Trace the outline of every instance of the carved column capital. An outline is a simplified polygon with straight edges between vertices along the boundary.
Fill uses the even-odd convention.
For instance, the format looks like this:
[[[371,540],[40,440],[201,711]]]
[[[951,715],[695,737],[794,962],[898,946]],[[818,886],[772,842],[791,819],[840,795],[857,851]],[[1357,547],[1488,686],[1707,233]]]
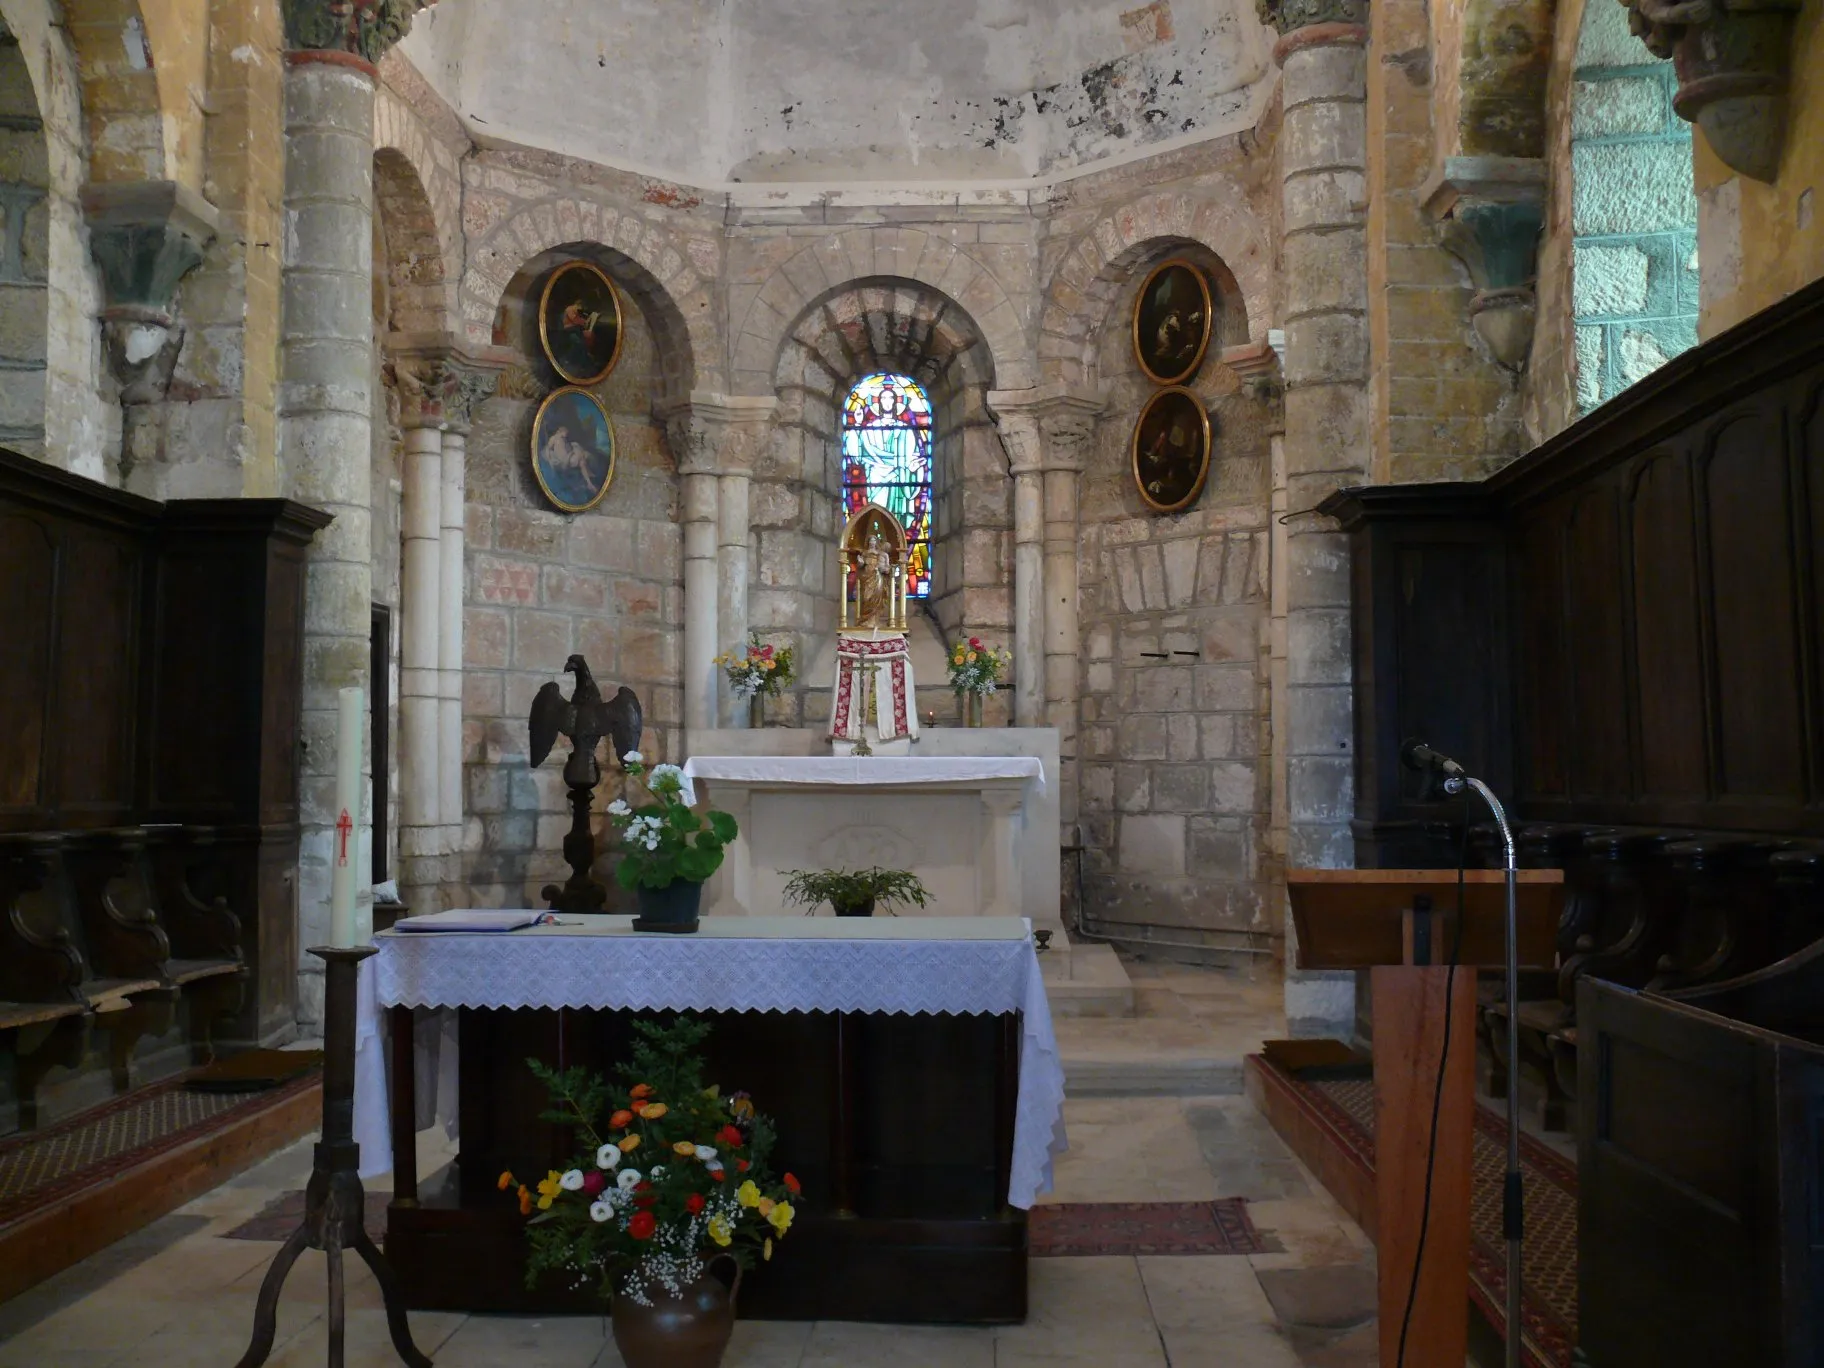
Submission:
[[[1543,225],[1546,171],[1541,159],[1488,157],[1448,157],[1421,189],[1421,201],[1427,213],[1438,222],[1440,243],[1465,264],[1477,289],[1469,304],[1470,321],[1500,364],[1514,370],[1524,367],[1533,338],[1537,242]]]
[[[1784,138],[1793,28],[1803,0],[1620,0],[1629,10],[1630,29],[1656,57],[1673,60],[1678,82],[1673,104],[1675,114],[1700,128],[1718,158],[1734,170],[1769,184],[1777,178]]]
[[[386,339],[387,377],[399,399],[399,426],[405,430],[434,427],[466,435],[472,424],[475,408],[496,392],[513,356],[504,351],[469,354],[459,349],[451,336],[444,333],[393,333]]]
[[[1014,475],[1049,470],[1082,470],[1096,420],[1106,407],[1105,397],[1097,392],[1078,390],[1055,384],[1017,391],[990,391],[986,397],[987,406],[994,417],[1009,456],[1010,470]]]
[[[164,397],[184,335],[171,314],[180,280],[200,263],[219,226],[219,211],[195,191],[172,181],[91,184],[82,191],[83,214],[90,230],[90,249],[99,269],[104,290],[103,327],[105,348],[110,366],[121,387],[123,404],[155,401]]]
[[[281,0],[287,49],[292,51],[338,53],[373,64],[410,31],[413,18],[430,0]]]
[[[1257,13],[1262,24],[1274,29],[1280,36],[1274,48],[1274,60],[1282,66],[1289,53],[1305,48],[1337,44],[1366,45],[1369,16],[1369,0],[1256,0]]]
[[[777,407],[776,397],[724,396],[698,390],[683,400],[655,407],[655,414],[664,425],[680,474],[734,475],[751,473]]]

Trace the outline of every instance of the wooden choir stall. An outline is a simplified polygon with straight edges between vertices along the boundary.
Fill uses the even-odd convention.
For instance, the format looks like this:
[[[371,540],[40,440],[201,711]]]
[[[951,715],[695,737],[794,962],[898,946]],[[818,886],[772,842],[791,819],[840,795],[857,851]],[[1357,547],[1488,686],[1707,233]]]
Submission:
[[[1815,284],[1678,358],[1487,481],[1346,489],[1323,504],[1352,540],[1357,865],[1454,869],[1466,837],[1474,860],[1498,862],[1496,834],[1398,763],[1403,741],[1422,736],[1509,799],[1522,866],[1562,872],[1566,892],[1551,968],[1524,974],[1516,1003],[1485,978],[1475,1012],[1488,1081],[1497,1098],[1514,1087],[1539,1126],[1578,1133],[1577,1344],[1589,1367],[1817,1363],[1824,1334],[1824,1205],[1819,1199],[1824,1127],[1824,576],[1824,284]],[[1359,1028],[1381,1042],[1381,982],[1358,991]],[[1519,1058],[1505,1054],[1508,1013],[1518,1016]]]

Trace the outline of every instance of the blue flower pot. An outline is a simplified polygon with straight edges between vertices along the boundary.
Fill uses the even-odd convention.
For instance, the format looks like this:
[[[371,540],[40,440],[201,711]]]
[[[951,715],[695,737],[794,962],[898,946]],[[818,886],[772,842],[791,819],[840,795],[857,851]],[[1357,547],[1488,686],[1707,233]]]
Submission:
[[[631,924],[636,931],[687,934],[698,931],[702,883],[683,880],[676,880],[663,888],[655,889],[642,886],[637,890],[639,913]]]

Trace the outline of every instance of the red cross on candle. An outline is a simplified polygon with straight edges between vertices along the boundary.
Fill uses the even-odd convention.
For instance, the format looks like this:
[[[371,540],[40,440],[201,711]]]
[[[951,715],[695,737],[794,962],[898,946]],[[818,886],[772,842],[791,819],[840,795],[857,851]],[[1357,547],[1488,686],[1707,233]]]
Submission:
[[[348,862],[348,840],[354,826],[348,811],[345,807],[341,812],[335,825],[338,836],[338,866],[346,866]]]

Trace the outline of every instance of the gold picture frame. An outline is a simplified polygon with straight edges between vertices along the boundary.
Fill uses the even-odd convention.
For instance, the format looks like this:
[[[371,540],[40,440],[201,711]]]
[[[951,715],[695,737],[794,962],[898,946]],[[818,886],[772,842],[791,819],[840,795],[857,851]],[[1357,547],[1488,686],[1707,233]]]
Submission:
[[[593,262],[573,259],[554,270],[541,291],[538,308],[538,324],[541,349],[558,376],[569,385],[584,386],[599,383],[615,368],[624,339],[623,314],[618,291],[606,272]],[[605,313],[611,318],[612,338],[604,345],[600,336]]]
[[[574,385],[554,390],[541,403],[532,423],[530,453],[533,475],[548,500],[561,511],[580,514],[596,506],[606,495],[614,477],[617,454],[611,417],[591,392]]]
[[[1213,331],[1213,298],[1205,270],[1185,258],[1172,258],[1160,263],[1148,274],[1135,298],[1131,326],[1134,355],[1141,370],[1154,384],[1183,385],[1196,375],[1208,350]]]
[[[1193,505],[1207,482],[1213,451],[1213,434],[1209,415],[1200,397],[1185,387],[1175,386],[1159,390],[1147,403],[1137,419],[1130,445],[1130,467],[1139,496],[1151,511],[1175,514]]]

